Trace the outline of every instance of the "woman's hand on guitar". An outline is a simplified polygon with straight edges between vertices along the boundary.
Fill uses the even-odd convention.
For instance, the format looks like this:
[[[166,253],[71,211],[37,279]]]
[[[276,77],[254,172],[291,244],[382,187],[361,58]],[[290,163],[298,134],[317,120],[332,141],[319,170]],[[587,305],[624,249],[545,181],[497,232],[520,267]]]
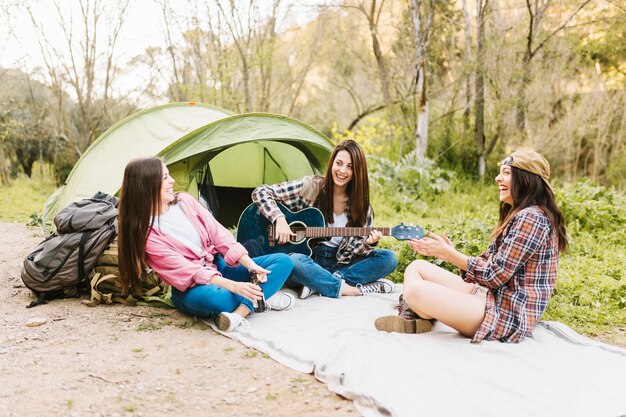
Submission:
[[[366,243],[371,246],[376,244],[382,238],[382,234],[380,231],[376,230],[372,230],[370,234],[365,240]]]
[[[292,232],[284,216],[280,216],[276,221],[275,226],[275,237],[276,241],[280,244],[284,244],[289,242],[291,237],[297,236]]]

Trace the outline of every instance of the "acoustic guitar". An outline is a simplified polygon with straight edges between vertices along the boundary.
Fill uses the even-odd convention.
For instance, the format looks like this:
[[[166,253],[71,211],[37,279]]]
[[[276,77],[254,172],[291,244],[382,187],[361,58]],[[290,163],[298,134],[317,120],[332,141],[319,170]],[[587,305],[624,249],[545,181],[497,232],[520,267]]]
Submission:
[[[256,204],[252,203],[245,209],[240,217],[237,230],[237,241],[246,247],[251,257],[274,253],[300,253],[310,256],[312,252],[311,245],[317,241],[327,237],[345,236],[367,236],[374,230],[380,231],[383,236],[392,236],[398,240],[419,239],[423,237],[425,233],[421,227],[401,224],[390,228],[386,227],[327,227],[323,215],[320,210],[312,207],[296,212],[291,211],[281,204],[277,203],[291,229],[295,234],[287,244],[278,244],[275,235],[274,226],[261,214]]]

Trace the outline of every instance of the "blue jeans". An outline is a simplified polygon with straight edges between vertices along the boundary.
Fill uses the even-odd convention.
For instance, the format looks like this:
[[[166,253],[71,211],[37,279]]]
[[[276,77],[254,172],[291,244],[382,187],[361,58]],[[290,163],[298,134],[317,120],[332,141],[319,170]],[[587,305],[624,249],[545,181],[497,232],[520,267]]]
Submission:
[[[209,283],[205,285],[197,285],[182,292],[172,287],[172,301],[177,309],[186,314],[199,317],[204,317],[217,315],[222,312],[232,312],[239,306],[243,304],[253,313],[254,309],[251,301],[237,294],[231,292],[223,288]],[[287,255],[280,253],[253,258],[254,262],[261,267],[271,271],[267,276],[267,281],[260,285],[267,300],[278,291],[284,283],[292,270],[293,266],[292,262]],[[216,256],[214,261],[218,271],[226,278],[240,282],[249,282],[249,271],[241,265],[231,267],[227,265],[221,256]]]
[[[338,249],[320,244],[315,247],[312,257],[301,254],[290,254],[294,265],[293,270],[288,280],[288,284],[304,285],[326,297],[338,298],[340,294],[342,281],[352,286],[359,284],[364,285],[385,277],[397,267],[397,258],[393,251],[385,249],[374,250],[367,256],[354,255],[351,262],[347,265],[337,265],[336,253]]]

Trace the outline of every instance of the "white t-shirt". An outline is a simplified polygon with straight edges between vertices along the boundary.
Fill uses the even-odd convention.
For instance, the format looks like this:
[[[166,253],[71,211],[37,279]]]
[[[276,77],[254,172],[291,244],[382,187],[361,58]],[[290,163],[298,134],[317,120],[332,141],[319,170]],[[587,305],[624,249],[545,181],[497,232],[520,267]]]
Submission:
[[[343,227],[347,226],[348,222],[348,218],[346,214],[342,213],[341,215],[337,215],[333,212],[333,217],[334,219],[333,223],[328,223],[328,227]],[[331,240],[320,242],[326,245],[332,247],[338,247],[341,242],[344,238],[343,236],[337,236],[330,239]]]
[[[172,204],[166,213],[162,214],[156,218],[154,225],[157,228],[163,233],[176,239],[199,255],[202,253],[202,245],[201,238],[199,233],[189,219],[187,218],[179,204]]]

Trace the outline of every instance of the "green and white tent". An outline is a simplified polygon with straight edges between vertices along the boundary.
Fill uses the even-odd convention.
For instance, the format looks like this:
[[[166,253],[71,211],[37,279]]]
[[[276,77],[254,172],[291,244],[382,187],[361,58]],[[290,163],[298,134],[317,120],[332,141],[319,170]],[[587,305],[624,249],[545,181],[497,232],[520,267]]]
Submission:
[[[63,186],[58,189],[48,198],[43,211],[44,224],[50,223],[58,211],[72,202],[90,197],[98,191],[115,194],[120,190],[125,165],[134,158],[153,155],[162,157],[175,181],[175,189],[187,191],[201,198],[224,225],[231,226],[235,224],[241,212],[250,201],[250,192],[257,185],[294,179],[323,171],[333,147],[329,139],[316,129],[289,117],[265,113],[250,113],[237,115],[219,107],[198,103],[171,103],[138,112],[122,120],[103,133],[84,153],[74,167]]]

